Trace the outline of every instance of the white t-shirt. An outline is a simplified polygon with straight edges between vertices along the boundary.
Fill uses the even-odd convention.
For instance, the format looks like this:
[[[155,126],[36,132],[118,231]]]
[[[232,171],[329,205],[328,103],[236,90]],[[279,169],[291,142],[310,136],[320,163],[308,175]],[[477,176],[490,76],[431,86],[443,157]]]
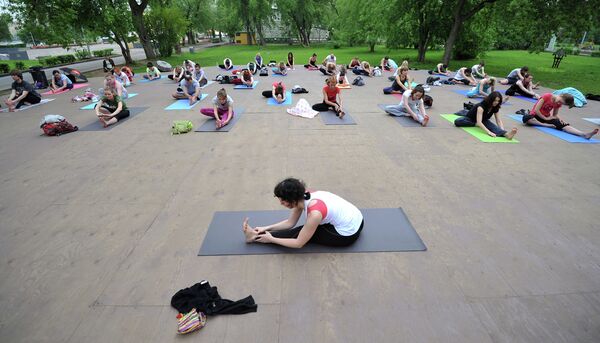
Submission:
[[[407,90],[402,94],[402,99],[399,105],[399,106],[404,107],[405,102],[411,110],[414,112],[418,112],[421,105],[423,101],[422,98],[413,100],[411,97],[412,93],[412,90]]]
[[[338,233],[343,236],[350,236],[356,233],[360,227],[360,225],[363,220],[363,216],[359,209],[351,203],[341,197],[329,192],[323,191],[318,191],[314,192],[310,192],[311,196],[310,200],[305,200],[305,212],[307,215],[308,205],[312,200],[322,201],[325,205],[325,209],[326,213],[320,224],[329,224],[333,225]]]
[[[215,106],[220,110],[225,111],[229,109],[229,108],[233,103],[233,102],[232,98],[228,95],[227,96],[227,100],[225,104],[224,105],[219,101],[218,96],[215,96],[212,101]]]

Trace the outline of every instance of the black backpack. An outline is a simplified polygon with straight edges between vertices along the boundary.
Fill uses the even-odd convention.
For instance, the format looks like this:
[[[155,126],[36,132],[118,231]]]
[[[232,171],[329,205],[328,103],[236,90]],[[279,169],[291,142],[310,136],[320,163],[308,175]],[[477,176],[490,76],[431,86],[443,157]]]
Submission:
[[[255,63],[251,62],[250,61],[247,65],[247,69],[253,74],[256,74],[257,70],[257,67]]]
[[[267,76],[269,75],[267,67],[263,67],[260,71],[259,76]]]

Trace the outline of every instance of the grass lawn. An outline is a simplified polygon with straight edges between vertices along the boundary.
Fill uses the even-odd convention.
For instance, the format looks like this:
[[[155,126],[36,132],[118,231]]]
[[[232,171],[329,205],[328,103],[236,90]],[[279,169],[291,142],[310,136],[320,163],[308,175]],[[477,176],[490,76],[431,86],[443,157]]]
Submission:
[[[203,49],[193,54],[185,53],[163,59],[173,65],[180,64],[185,59],[189,59],[199,63],[204,66],[214,66],[221,63],[225,57],[230,57],[236,66],[253,60],[256,52],[260,52],[266,62],[271,60],[284,61],[289,51],[294,53],[296,64],[306,64],[313,52],[318,55],[319,62],[328,54],[332,52],[336,55],[338,61],[347,64],[355,56],[376,65],[384,55],[388,55],[399,64],[405,59],[409,61],[411,68],[426,69],[433,68],[441,59],[443,51],[428,51],[425,63],[416,63],[417,51],[410,49],[388,49],[384,47],[376,47],[376,52],[370,53],[367,47],[344,47],[337,49],[333,49],[328,45],[319,45],[306,48],[300,46],[278,45],[269,45],[265,47],[234,45],[225,46]],[[564,58],[559,69],[552,69],[553,55],[549,53],[530,54],[526,51],[489,51],[485,57],[486,65],[485,70],[490,74],[503,78],[513,69],[527,64],[534,77],[534,82],[540,82],[544,86],[557,89],[567,87],[575,87],[583,93],[589,93],[600,94],[600,57],[574,56],[570,55]],[[464,61],[451,61],[450,69],[455,71],[458,67],[474,65],[479,60],[466,60]],[[135,68],[136,72],[144,72],[146,67],[140,66]]]

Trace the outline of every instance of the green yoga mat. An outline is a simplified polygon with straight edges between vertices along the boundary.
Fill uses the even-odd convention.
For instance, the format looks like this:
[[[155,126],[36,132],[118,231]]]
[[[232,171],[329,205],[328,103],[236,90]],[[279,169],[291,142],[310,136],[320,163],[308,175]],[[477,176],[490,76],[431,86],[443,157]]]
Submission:
[[[460,127],[462,129],[478,139],[483,142],[492,143],[518,143],[518,140],[514,139],[510,140],[504,137],[491,137],[479,127]],[[441,116],[452,123],[454,123],[454,120],[460,116],[453,114],[441,114]]]

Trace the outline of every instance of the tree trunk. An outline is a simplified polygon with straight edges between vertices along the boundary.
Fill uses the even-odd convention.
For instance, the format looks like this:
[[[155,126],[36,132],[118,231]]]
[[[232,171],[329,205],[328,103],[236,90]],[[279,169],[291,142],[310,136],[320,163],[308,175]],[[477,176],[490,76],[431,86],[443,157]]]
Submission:
[[[141,0],[140,4],[137,3],[137,0],[128,0],[129,5],[131,10],[132,20],[135,29],[139,39],[144,49],[147,59],[155,59],[156,55],[143,20],[143,14],[148,3],[148,0]]]
[[[133,60],[132,60],[129,48],[127,45],[127,42],[122,39],[117,34],[113,33],[115,42],[120,48],[123,56],[125,60],[125,64],[133,64]]]
[[[259,24],[256,25],[256,29],[259,39],[258,45],[259,43],[261,46],[265,46],[266,44],[266,42],[263,33],[262,26]]]
[[[421,32],[422,36],[420,38],[419,36],[418,53],[418,62],[424,62],[425,60],[425,54],[426,54],[429,37],[429,32],[428,30],[425,32]]]
[[[370,42],[369,45],[370,52],[375,52],[375,42]]]
[[[492,4],[497,0],[482,0],[476,4],[469,10],[466,13],[464,9],[467,1],[465,0],[459,0],[454,10],[453,17],[454,21],[448,37],[446,41],[444,54],[442,63],[449,64],[452,53],[454,46],[459,34],[462,27],[463,22],[469,19],[482,9],[483,9],[486,4]]]

